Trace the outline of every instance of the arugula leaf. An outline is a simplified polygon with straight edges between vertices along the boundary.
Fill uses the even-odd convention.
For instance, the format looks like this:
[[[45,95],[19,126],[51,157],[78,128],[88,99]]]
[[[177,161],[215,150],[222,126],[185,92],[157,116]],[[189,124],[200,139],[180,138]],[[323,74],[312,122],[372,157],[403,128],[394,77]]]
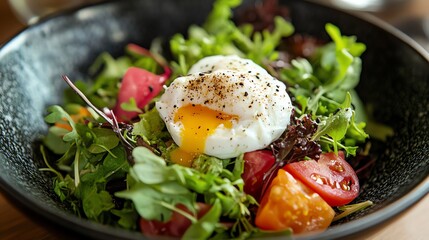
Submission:
[[[312,140],[318,140],[324,151],[333,151],[337,152],[339,148],[345,149],[347,154],[356,155],[357,144],[363,143],[368,136],[364,131],[365,123],[365,113],[362,108],[362,104],[353,89],[359,83],[361,68],[361,62],[360,55],[364,52],[366,48],[364,44],[357,42],[355,36],[342,36],[340,30],[335,26],[331,24],[326,24],[326,30],[333,42],[319,48],[314,56],[310,60],[299,58],[291,61],[291,67],[280,70],[280,78],[290,86],[289,90],[294,97],[297,104],[295,111],[302,116],[306,114],[311,114],[313,119],[318,119],[319,123],[317,132],[313,135]],[[355,119],[356,111],[360,114],[359,123]],[[351,108],[352,105],[358,108],[355,110]]]
[[[314,140],[318,137],[326,134],[327,135],[331,137],[334,141],[334,148],[336,153],[337,151],[336,142],[337,142],[344,138],[345,135],[352,115],[352,110],[349,108],[344,108],[339,110],[336,114],[330,116],[324,123],[320,124],[318,130],[312,138],[312,140]]]
[[[333,146],[333,151],[337,154],[339,146],[346,150],[347,154],[355,155],[357,147],[353,144],[350,146],[343,145],[341,142],[346,136],[347,132],[349,137],[355,141],[351,142],[349,139],[347,143],[360,143],[364,141],[368,136],[355,122],[354,118],[355,112],[350,108],[351,104],[351,97],[348,93],[347,96],[343,103],[339,105],[341,108],[334,114],[332,114],[328,117],[320,117],[321,121],[316,132],[312,137],[312,140],[319,140],[327,145],[328,150],[325,147],[325,151],[330,151],[329,146]],[[329,137],[323,136],[325,135]]]
[[[105,155],[103,162],[96,167],[98,168],[92,169],[88,169],[88,171],[82,175],[81,180],[81,184],[92,185],[98,185],[101,189],[105,189],[105,185],[109,180],[115,179],[124,178],[128,172],[129,168],[128,162],[126,160],[125,150],[122,146],[118,146],[112,150],[112,154]]]
[[[382,141],[386,141],[388,137],[390,137],[394,135],[394,130],[389,126],[376,122],[374,118],[373,119],[374,112],[373,105],[369,104],[367,106],[368,115],[368,119],[366,129],[365,129],[369,134],[372,138],[378,139]]]
[[[365,131],[366,123],[364,122],[356,123],[355,119],[356,113],[357,112],[353,111],[352,114],[349,127],[347,129],[346,138],[345,140],[347,145],[356,145],[360,143],[363,143],[369,136]]]
[[[308,65],[303,65],[306,61],[300,60],[300,66],[295,62],[292,69],[287,70],[280,75],[288,82],[298,83],[300,87],[306,89],[305,97],[309,98],[305,112],[315,114],[317,113],[327,115],[335,111],[335,107],[329,108],[329,112],[323,111],[327,106],[327,102],[343,102],[347,91],[355,87],[359,81],[361,69],[361,61],[359,57],[366,49],[365,45],[357,42],[355,37],[341,36],[341,33],[337,27],[331,24],[326,24],[326,30],[334,42],[319,48],[312,60],[311,69]]]
[[[338,27],[337,27],[332,24],[328,23],[325,27],[326,31],[330,36],[333,40],[335,44],[336,68],[337,73],[336,74],[329,84],[333,87],[338,85],[338,82],[344,79],[348,73],[348,69],[355,60],[355,57],[359,56],[366,50],[366,46],[361,43],[357,43],[355,37],[348,37],[342,36],[340,31]],[[322,61],[322,65],[326,66]]]

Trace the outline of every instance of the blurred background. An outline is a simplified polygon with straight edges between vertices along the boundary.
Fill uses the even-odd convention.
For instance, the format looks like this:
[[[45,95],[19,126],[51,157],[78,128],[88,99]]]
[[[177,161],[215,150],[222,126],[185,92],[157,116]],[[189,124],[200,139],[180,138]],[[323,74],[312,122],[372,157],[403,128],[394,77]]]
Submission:
[[[413,38],[427,49],[429,50],[429,0],[313,0],[336,6],[344,9],[372,14],[384,20],[398,28]],[[84,4],[89,4],[104,1],[102,0],[9,0],[0,0],[0,45],[8,39],[26,26],[36,23],[43,16],[62,10],[75,7]]]
[[[24,27],[23,23],[19,21],[10,8],[8,1],[4,0],[0,0],[0,44],[2,44],[5,40]]]
[[[22,22],[30,24],[36,23],[39,19],[39,18],[44,16],[55,12],[85,4],[89,4],[99,2],[102,0],[36,0],[38,1],[30,0],[8,0],[10,6],[16,15],[18,19]]]

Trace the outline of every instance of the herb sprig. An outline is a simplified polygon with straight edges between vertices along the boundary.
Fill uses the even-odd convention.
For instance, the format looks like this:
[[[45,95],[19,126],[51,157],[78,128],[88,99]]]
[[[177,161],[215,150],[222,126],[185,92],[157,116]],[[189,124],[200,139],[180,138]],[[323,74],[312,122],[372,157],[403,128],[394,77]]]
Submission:
[[[133,156],[135,160],[135,164],[130,171],[130,176],[128,190],[115,193],[117,197],[129,199],[133,201],[139,215],[148,220],[154,220],[163,221],[168,220],[171,216],[173,211],[178,211],[176,205],[180,203],[184,205],[192,212],[196,213],[197,195],[202,195],[206,203],[212,205],[213,215],[207,216],[207,218],[200,219],[198,225],[187,231],[202,231],[198,226],[202,224],[211,227],[206,228],[210,231],[204,234],[210,236],[216,228],[223,228],[219,223],[220,217],[225,217],[238,226],[244,226],[246,231],[253,230],[248,228],[252,226],[249,221],[250,213],[249,206],[257,204],[256,200],[243,192],[243,181],[240,176],[243,170],[243,161],[241,157],[237,159],[235,165],[234,170],[224,175],[231,176],[229,178],[209,173],[203,173],[197,170],[175,164],[171,165],[167,165],[164,159],[156,155],[146,148],[138,147],[133,150]],[[183,215],[187,217],[194,223],[198,223],[196,219],[186,214]]]
[[[291,93],[296,104],[295,110],[299,116],[303,116],[309,114],[313,119],[318,121],[318,129],[312,139],[320,142],[324,152],[334,151],[337,152],[339,148],[346,150],[347,155],[356,155],[357,144],[363,144],[368,137],[364,130],[366,125],[364,121],[357,123],[355,111],[359,111],[360,119],[365,119],[360,101],[353,89],[358,84],[361,70],[361,62],[360,55],[364,52],[366,48],[364,44],[357,42],[355,36],[342,36],[340,30],[335,26],[328,23],[325,29],[334,42],[325,45],[317,50],[314,56],[310,59],[299,58],[292,61],[290,68],[284,68],[279,70],[280,79],[288,85],[288,89]]]

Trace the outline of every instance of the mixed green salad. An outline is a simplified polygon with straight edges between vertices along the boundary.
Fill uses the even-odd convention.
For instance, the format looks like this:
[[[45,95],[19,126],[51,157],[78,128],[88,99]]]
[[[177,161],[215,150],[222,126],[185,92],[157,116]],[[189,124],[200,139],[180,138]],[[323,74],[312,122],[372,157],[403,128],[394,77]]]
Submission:
[[[58,198],[80,217],[121,228],[140,231],[145,235],[205,239],[243,238],[283,234],[287,235],[326,229],[332,222],[370,205],[370,201],[358,203],[353,202],[360,192],[359,182],[360,164],[355,160],[366,161],[368,154],[368,135],[365,131],[365,112],[354,89],[359,81],[361,69],[361,56],[366,47],[353,36],[342,36],[337,26],[327,23],[326,30],[332,41],[324,42],[313,37],[294,33],[294,28],[285,16],[273,16],[262,30],[246,18],[238,24],[232,20],[232,11],[241,1],[217,0],[203,26],[190,26],[186,35],[178,33],[169,40],[169,49],[163,49],[160,39],[153,40],[149,50],[134,44],[127,45],[123,56],[115,58],[108,53],[101,54],[90,69],[91,80],[72,82],[64,76],[71,88],[65,91],[65,105],[50,106],[45,121],[51,125],[40,147],[47,167],[40,169],[52,173],[52,187]],[[228,158],[221,158],[201,152],[180,152],[180,141],[172,138],[172,132],[157,106],[166,90],[178,79],[202,76],[212,72],[188,73],[198,62],[210,56],[234,56],[241,61],[251,61],[286,86],[293,108],[281,134],[268,145]],[[263,5],[253,8],[255,14],[270,10]],[[167,60],[162,56],[173,56]],[[234,115],[231,122],[239,118]]]

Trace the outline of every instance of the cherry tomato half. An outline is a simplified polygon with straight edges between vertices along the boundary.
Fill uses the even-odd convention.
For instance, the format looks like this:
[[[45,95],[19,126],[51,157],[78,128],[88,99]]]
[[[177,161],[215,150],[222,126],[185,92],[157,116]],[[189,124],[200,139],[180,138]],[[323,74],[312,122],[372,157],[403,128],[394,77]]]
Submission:
[[[244,183],[244,192],[251,195],[257,199],[259,199],[260,193],[262,189],[263,181],[264,174],[272,167],[275,162],[275,158],[270,150],[259,150],[257,151],[249,152],[244,154],[244,170],[242,176]]]
[[[294,233],[299,233],[326,229],[330,225],[335,214],[334,210],[315,192],[296,179],[290,174],[282,169],[279,169],[277,175],[272,181],[270,186],[263,197],[256,215],[255,225],[264,230],[271,230],[276,231],[292,229]]]
[[[171,219],[167,222],[163,222],[154,220],[146,220],[142,218],[140,220],[140,228],[143,233],[148,236],[162,236],[181,237],[191,225],[191,221],[187,218],[179,213],[173,212]],[[210,205],[202,203],[198,203],[198,210],[197,217],[198,219],[205,215],[209,211],[211,207]],[[183,211],[187,212],[187,213],[191,214],[191,212],[183,205],[180,204],[176,206]]]
[[[321,155],[319,161],[311,160],[305,160],[288,164],[283,169],[285,170],[301,181],[317,193],[331,206],[341,206],[349,203],[357,197],[359,192],[359,180],[354,170],[344,159],[344,154],[341,152],[337,155],[333,153],[326,153]]]

